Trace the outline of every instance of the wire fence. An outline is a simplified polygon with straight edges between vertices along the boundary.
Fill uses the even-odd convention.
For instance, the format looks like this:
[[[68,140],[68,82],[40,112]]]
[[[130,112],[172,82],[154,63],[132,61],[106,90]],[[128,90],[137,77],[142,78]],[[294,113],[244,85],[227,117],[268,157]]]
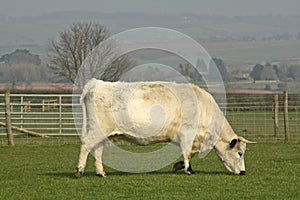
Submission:
[[[237,134],[253,140],[267,142],[272,142],[280,140],[283,141],[285,138],[284,115],[284,94],[278,94],[278,134],[276,137],[274,129],[275,117],[274,119],[275,112],[274,107],[275,103],[274,98],[275,94],[228,94],[227,97],[227,114],[226,116],[228,120]],[[289,134],[291,142],[300,142],[300,132],[299,128],[300,118],[300,94],[290,94],[288,100],[288,108]]]
[[[42,144],[44,143],[51,144],[80,143],[74,120],[79,123],[82,119],[80,111],[74,108],[80,109],[80,105],[72,101],[72,99],[79,99],[79,95],[63,94],[11,94],[10,97],[11,104],[10,108],[12,125],[22,128],[40,133],[49,135],[49,139],[42,139],[30,136],[14,131],[14,133],[16,143],[33,144]],[[266,142],[273,142],[279,140],[284,140],[283,95],[279,93],[279,132],[278,136],[274,136],[274,94],[227,94],[226,100],[226,104],[220,104],[221,109],[226,110],[226,116],[229,122],[237,134],[251,140]],[[289,96],[289,123],[290,141],[295,142],[300,142],[299,124],[300,122],[300,95],[293,94]],[[0,122],[5,122],[5,94],[0,94]],[[0,145],[7,145],[6,131],[6,127],[0,127]]]

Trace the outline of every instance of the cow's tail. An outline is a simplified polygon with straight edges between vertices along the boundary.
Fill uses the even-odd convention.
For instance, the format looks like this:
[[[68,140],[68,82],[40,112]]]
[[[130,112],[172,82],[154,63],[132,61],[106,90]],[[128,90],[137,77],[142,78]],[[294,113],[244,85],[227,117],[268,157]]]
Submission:
[[[86,136],[87,132],[87,111],[85,98],[87,94],[93,90],[95,90],[94,89],[96,85],[97,80],[93,78],[88,82],[86,83],[84,87],[80,98],[80,102],[82,109],[83,115],[82,132],[81,137],[82,137]]]

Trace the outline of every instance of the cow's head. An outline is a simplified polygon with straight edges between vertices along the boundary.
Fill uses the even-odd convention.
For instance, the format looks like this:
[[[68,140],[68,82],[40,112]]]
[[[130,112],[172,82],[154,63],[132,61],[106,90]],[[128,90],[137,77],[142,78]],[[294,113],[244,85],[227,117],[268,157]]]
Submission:
[[[256,143],[247,140],[241,137],[236,137],[238,138],[233,138],[230,142],[226,142],[222,140],[218,141],[214,147],[215,151],[219,158],[222,162],[226,169],[235,174],[244,175],[245,175],[245,169],[244,156],[246,149],[246,144],[249,143]]]

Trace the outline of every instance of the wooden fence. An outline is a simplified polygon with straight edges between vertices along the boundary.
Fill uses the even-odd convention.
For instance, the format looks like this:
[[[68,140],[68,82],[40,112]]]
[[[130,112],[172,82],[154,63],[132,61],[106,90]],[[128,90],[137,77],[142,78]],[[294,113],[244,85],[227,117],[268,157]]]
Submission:
[[[58,99],[49,99],[47,100],[43,99],[42,102],[42,112],[44,112],[54,110],[59,108]]]

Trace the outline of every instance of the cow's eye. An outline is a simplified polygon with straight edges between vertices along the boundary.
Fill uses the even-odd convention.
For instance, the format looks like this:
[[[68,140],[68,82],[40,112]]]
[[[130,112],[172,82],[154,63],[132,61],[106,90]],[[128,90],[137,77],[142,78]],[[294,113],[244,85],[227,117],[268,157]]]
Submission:
[[[242,157],[243,153],[242,152],[238,152],[239,156]]]

